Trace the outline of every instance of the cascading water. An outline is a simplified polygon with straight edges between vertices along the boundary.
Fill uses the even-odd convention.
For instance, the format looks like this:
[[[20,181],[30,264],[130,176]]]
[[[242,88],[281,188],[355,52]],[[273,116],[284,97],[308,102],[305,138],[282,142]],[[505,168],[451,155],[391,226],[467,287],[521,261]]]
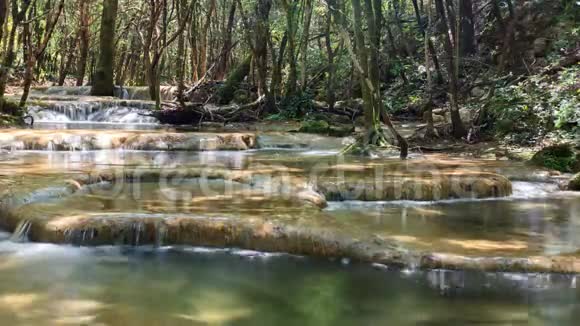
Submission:
[[[20,222],[10,238],[11,241],[16,242],[24,242],[28,241],[28,237],[30,230],[32,226],[32,222],[29,220],[24,220],[20,221]]]
[[[87,100],[82,99],[78,101],[63,101],[43,103],[42,105],[32,105],[28,107],[27,114],[33,117],[35,122],[48,123],[61,122],[59,123],[74,122],[112,123],[153,124],[159,123],[156,119],[147,115],[154,106],[152,103],[136,101],[124,101],[109,99]]]

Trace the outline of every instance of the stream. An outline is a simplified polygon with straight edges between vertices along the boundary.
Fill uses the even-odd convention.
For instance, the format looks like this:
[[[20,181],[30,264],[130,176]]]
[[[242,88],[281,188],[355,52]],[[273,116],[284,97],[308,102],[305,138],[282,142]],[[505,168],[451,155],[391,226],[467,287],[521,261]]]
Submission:
[[[36,119],[35,129],[1,130],[0,139],[0,244],[0,325],[60,324],[79,325],[384,325],[575,325],[580,313],[580,292],[576,286],[580,265],[580,194],[559,190],[557,176],[519,162],[484,160],[444,154],[414,154],[407,162],[398,161],[396,153],[374,158],[337,156],[341,148],[351,140],[287,132],[293,127],[264,125],[249,130],[230,125],[217,133],[210,130],[183,131],[158,125],[152,118],[141,116],[152,104],[139,98],[140,90],[125,90],[116,98],[88,98],[84,88],[33,89],[29,111]]]

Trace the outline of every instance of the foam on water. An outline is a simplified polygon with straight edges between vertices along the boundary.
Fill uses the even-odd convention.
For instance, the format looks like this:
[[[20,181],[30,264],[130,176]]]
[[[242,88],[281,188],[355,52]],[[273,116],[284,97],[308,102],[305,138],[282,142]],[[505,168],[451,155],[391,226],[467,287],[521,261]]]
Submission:
[[[28,107],[27,114],[33,117],[35,122],[44,123],[68,123],[72,122],[103,123],[130,124],[159,124],[156,118],[147,115],[153,107],[151,103],[145,102],[137,102],[113,100],[108,100],[90,101],[80,100],[78,101],[67,101],[51,102],[41,105],[32,105]]]

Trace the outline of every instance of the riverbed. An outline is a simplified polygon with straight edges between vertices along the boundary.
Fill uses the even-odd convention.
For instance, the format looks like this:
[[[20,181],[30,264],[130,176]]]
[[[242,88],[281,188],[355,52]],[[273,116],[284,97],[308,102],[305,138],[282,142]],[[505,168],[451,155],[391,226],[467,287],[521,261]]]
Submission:
[[[455,154],[429,154],[416,152],[406,161],[399,161],[395,152],[369,158],[339,155],[341,149],[353,139],[300,134],[290,125],[267,125],[249,129],[226,125],[218,131],[168,129],[138,115],[146,107],[114,100],[84,101],[80,104],[46,103],[44,109],[32,108],[43,120],[32,130],[3,130],[0,139],[0,222],[4,229],[0,243],[0,323],[5,324],[54,324],[121,325],[154,324],[235,325],[305,324],[310,325],[361,325],[572,324],[580,313],[580,301],[576,283],[580,265],[580,195],[560,189],[561,176],[517,162],[468,158]]]

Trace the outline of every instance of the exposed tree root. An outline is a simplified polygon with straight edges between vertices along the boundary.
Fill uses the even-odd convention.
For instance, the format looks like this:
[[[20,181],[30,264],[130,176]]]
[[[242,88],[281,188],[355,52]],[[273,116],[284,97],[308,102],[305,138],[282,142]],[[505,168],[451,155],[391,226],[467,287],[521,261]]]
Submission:
[[[255,121],[259,119],[260,106],[263,105],[265,98],[261,97],[251,103],[243,105],[233,104],[223,106],[219,106],[197,103],[184,103],[185,105],[175,101],[168,102],[164,102],[162,106],[162,110],[155,111],[147,115],[157,118],[162,123],[176,125],[191,125],[200,124],[203,122],[240,122]]]

